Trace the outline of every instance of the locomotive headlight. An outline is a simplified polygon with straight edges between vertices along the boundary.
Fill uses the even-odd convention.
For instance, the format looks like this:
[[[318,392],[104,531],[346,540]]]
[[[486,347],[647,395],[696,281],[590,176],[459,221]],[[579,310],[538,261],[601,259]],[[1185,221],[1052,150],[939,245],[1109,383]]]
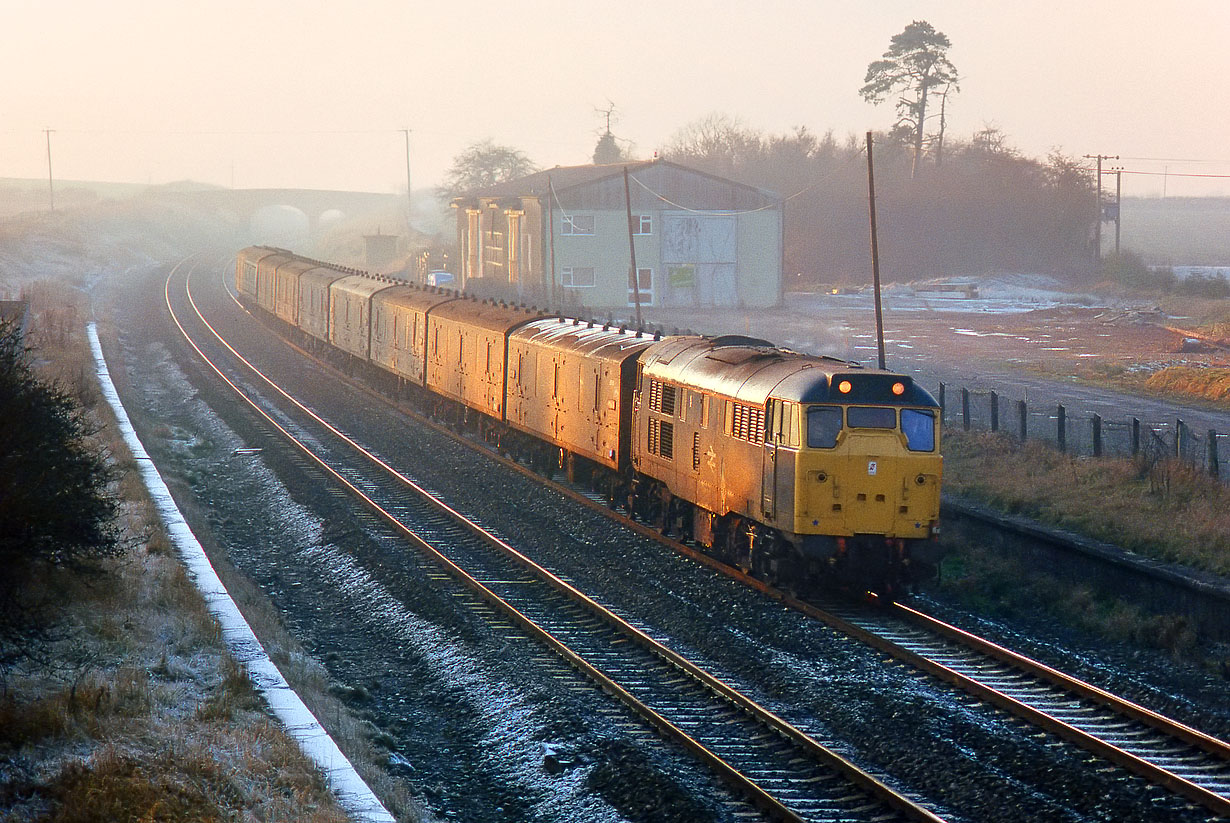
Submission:
[[[826,482],[827,478],[827,474],[822,471],[816,473],[816,480],[818,483],[822,483]]]
[[[842,380],[838,385],[838,389],[840,393],[847,394],[851,392],[852,388],[850,381],[846,380]]]
[[[905,391],[904,383],[900,382],[897,382],[892,385],[892,393],[897,396],[903,395]]]
[[[926,484],[926,478],[923,474],[919,474],[915,480],[916,484],[921,486]]]

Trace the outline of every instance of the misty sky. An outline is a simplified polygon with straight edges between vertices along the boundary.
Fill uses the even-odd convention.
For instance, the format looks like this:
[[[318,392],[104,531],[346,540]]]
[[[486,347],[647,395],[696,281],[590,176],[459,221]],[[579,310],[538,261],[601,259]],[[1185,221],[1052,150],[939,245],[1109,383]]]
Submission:
[[[486,137],[522,149],[540,166],[588,163],[603,122],[594,110],[615,103],[613,131],[647,157],[680,127],[715,111],[734,115],[756,130],[782,132],[799,125],[842,137],[892,125],[892,106],[871,107],[857,96],[867,66],[911,20],[925,19],[952,39],[950,58],[962,74],[961,93],[949,102],[949,134],[964,138],[988,124],[1000,128],[1024,154],[1041,157],[1056,147],[1071,155],[1120,154],[1124,170],[1172,175],[1124,175],[1124,194],[1186,194],[1230,194],[1230,180],[1173,175],[1230,175],[1230,101],[1223,72],[1230,61],[1230,4],[1227,0],[1079,2],[956,0],[851,2],[823,0],[621,0],[617,2],[358,0],[215,0],[199,3],[72,0],[0,0],[4,23],[0,36],[3,118],[0,122],[0,177],[46,177],[45,128],[51,128],[55,178],[158,183],[187,179],[240,187],[309,187],[404,192],[406,158],[401,128],[410,128],[413,187],[435,185],[464,146]]]

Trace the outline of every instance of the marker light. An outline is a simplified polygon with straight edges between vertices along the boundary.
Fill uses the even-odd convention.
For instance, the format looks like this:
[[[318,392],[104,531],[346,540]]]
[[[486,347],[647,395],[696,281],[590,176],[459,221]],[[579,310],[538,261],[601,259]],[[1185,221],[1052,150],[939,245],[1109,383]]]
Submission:
[[[838,385],[838,389],[840,393],[847,394],[853,389],[851,383],[847,380],[842,380]]]
[[[901,382],[897,382],[892,385],[892,394],[899,396],[904,394],[905,388],[904,384]]]

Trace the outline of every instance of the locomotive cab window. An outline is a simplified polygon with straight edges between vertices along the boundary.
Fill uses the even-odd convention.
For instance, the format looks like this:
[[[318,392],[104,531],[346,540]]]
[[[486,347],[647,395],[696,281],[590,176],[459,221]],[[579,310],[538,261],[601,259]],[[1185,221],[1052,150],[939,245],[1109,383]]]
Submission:
[[[897,412],[895,407],[871,407],[851,406],[847,412],[847,423],[852,428],[863,428],[896,429],[897,425]]]
[[[807,429],[807,447],[812,448],[832,448],[836,446],[837,440],[842,428],[842,408],[834,406],[812,406],[807,409],[806,417]]]
[[[901,409],[901,427],[907,439],[907,448],[911,451],[917,451],[930,452],[935,450],[935,411],[928,409]]]

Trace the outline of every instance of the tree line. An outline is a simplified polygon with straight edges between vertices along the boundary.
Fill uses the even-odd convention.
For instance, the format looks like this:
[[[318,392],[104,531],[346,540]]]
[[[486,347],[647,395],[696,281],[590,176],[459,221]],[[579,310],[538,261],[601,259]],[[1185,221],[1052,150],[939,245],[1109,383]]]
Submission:
[[[1005,271],[1055,273],[1081,279],[1097,277],[1095,228],[1099,213],[1092,174],[1077,159],[1055,152],[1043,160],[1022,156],[999,129],[988,125],[965,140],[947,136],[947,102],[959,89],[960,73],[948,58],[949,39],[925,21],[913,21],[894,37],[880,59],[870,62],[859,95],[871,103],[893,102],[897,117],[891,128],[874,136],[881,276],[890,281]],[[842,140],[801,127],[783,135],[760,132],[720,112],[688,124],[676,132],[659,153],[666,159],[778,194],[784,198],[784,264],[789,286],[806,288],[828,283],[865,283],[871,278],[866,143],[854,135]],[[523,152],[487,141],[473,145],[457,157],[440,192],[445,198],[533,172],[536,167]],[[595,164],[634,160],[634,150],[611,134],[614,105],[597,111],[606,119],[592,158]]]

